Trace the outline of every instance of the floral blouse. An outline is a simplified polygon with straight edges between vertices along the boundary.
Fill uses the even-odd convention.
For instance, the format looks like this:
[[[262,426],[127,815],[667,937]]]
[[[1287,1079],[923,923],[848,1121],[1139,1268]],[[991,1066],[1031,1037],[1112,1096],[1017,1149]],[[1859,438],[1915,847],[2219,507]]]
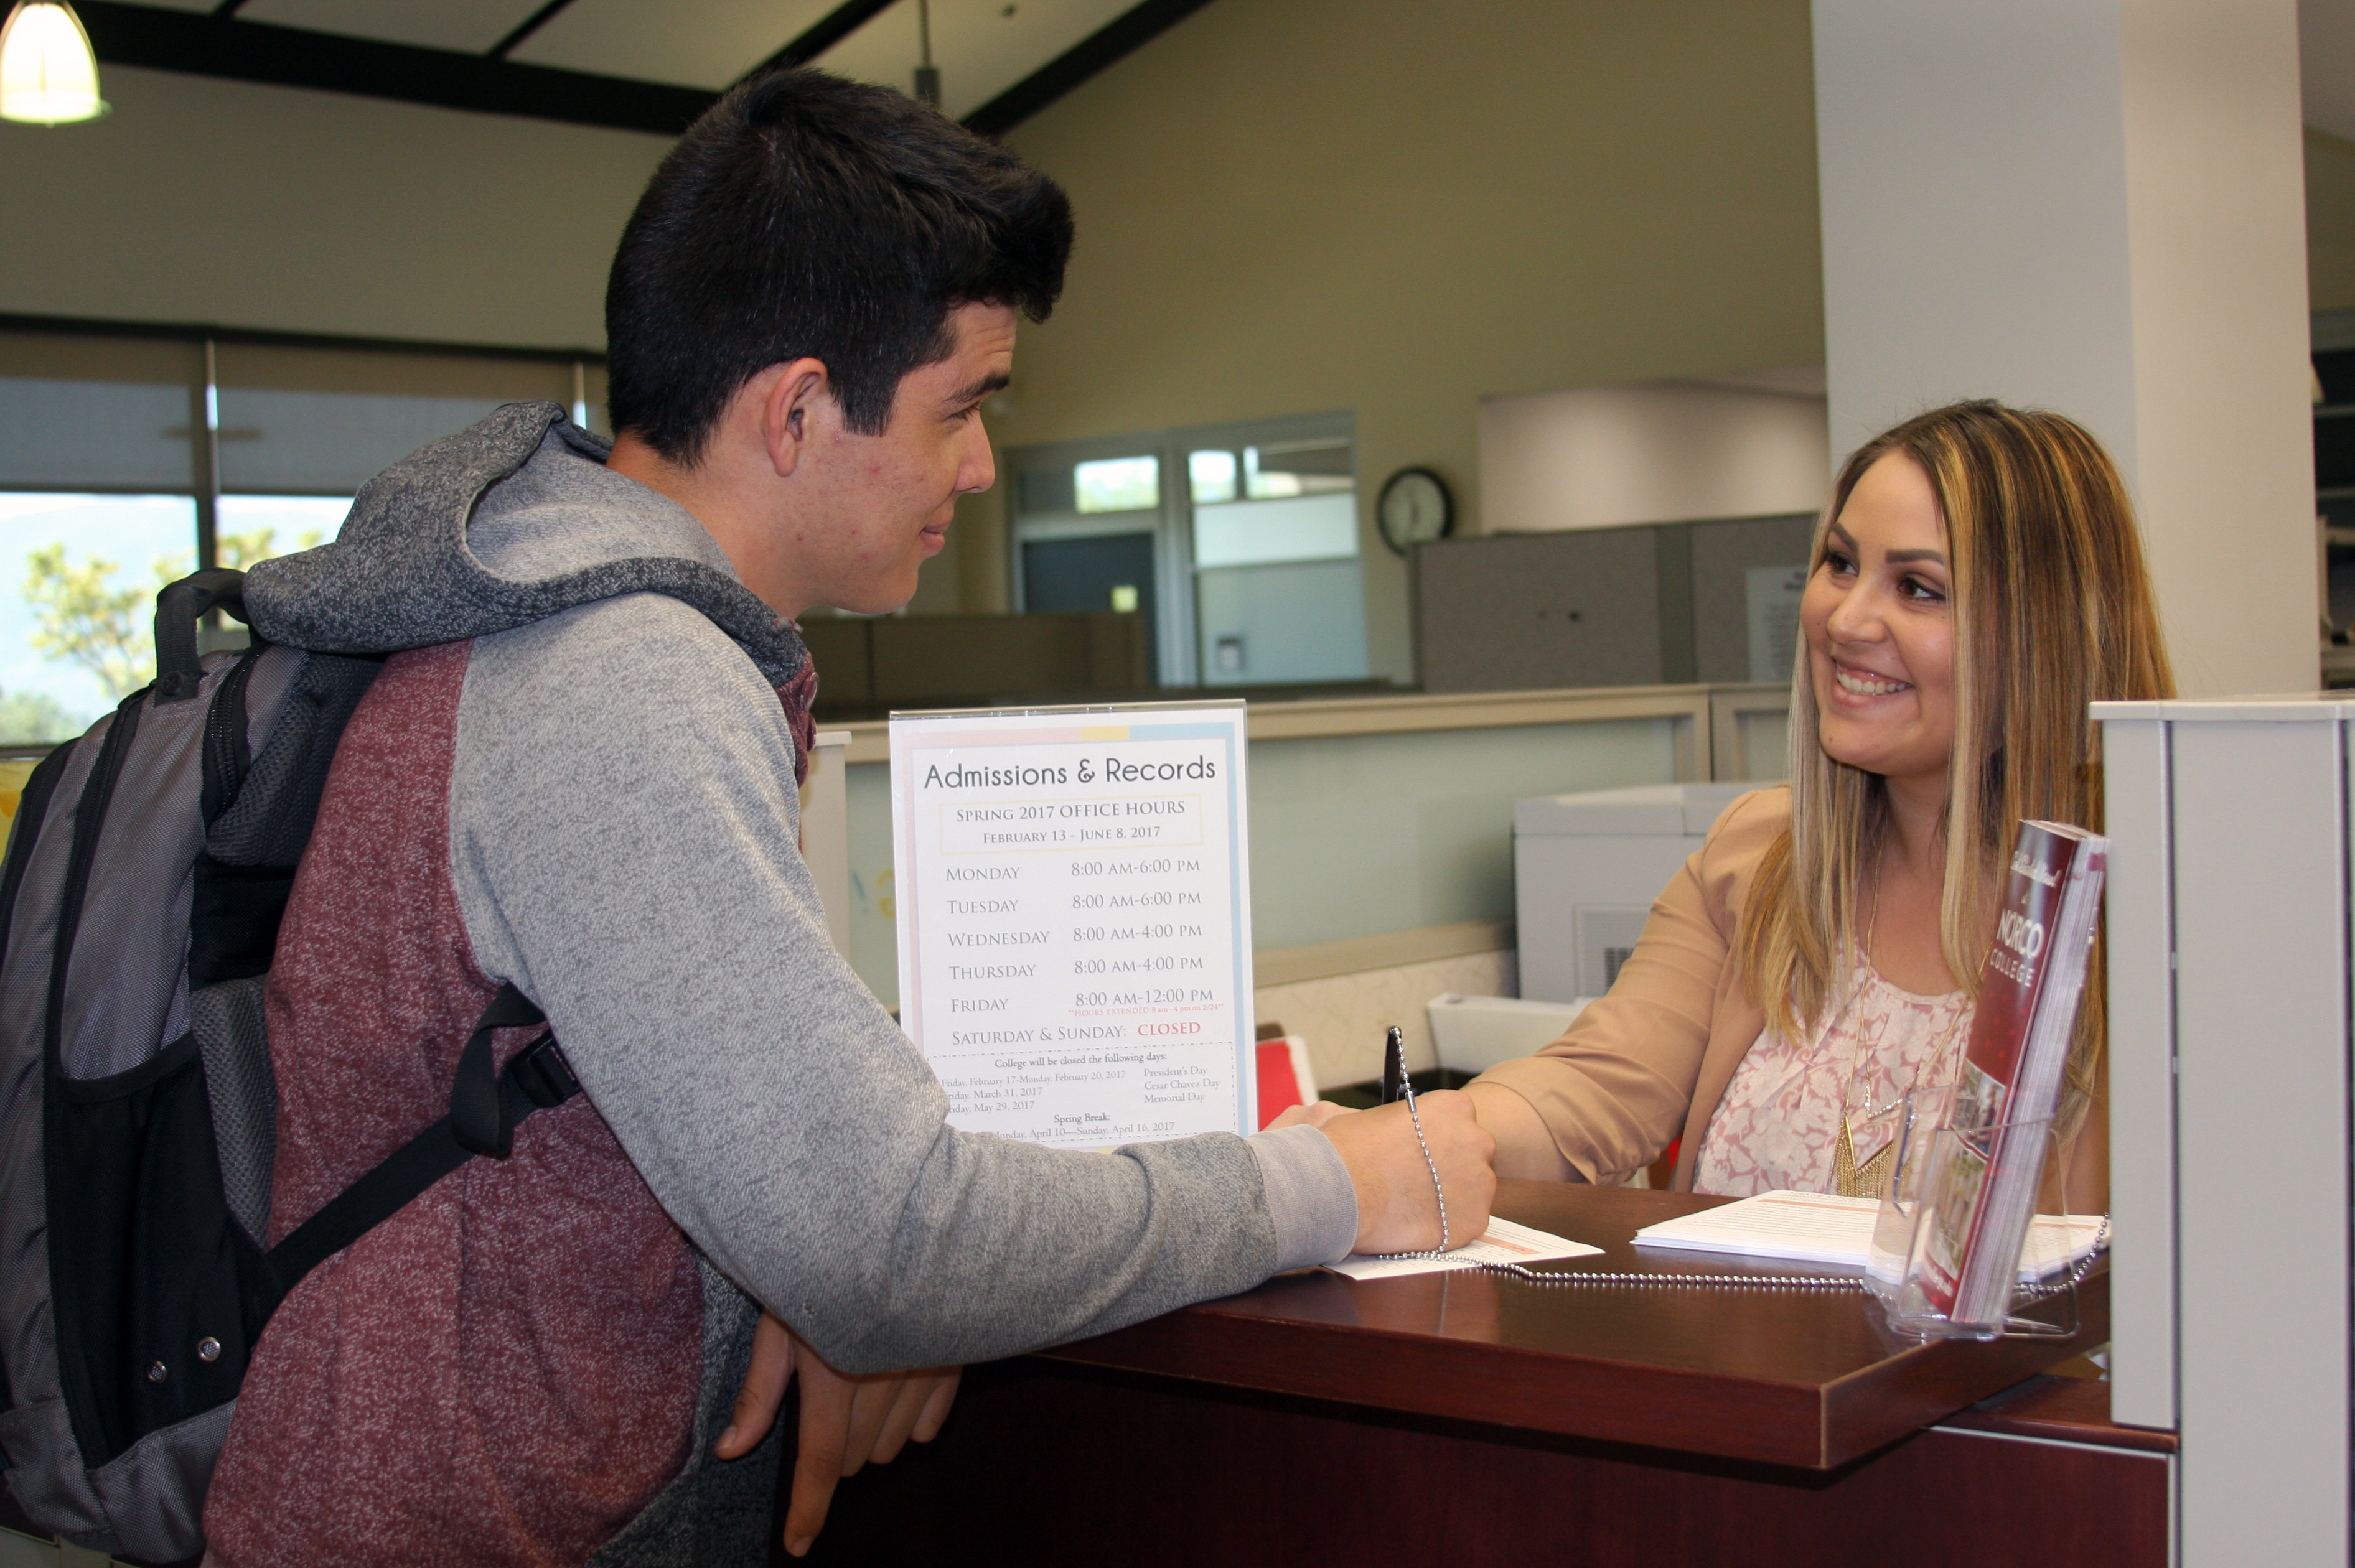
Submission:
[[[1902,991],[1881,977],[1859,955],[1845,987],[1831,1006],[1832,1022],[1798,1043],[1785,1038],[1771,1023],[1742,1058],[1706,1128],[1695,1168],[1695,1192],[1739,1197],[1773,1190],[1833,1192],[1835,1150],[1844,1110],[1850,1121],[1853,1159],[1867,1164],[1894,1132],[1894,1111],[1905,1093],[1954,1077],[1973,1009],[1962,991],[1931,998]]]

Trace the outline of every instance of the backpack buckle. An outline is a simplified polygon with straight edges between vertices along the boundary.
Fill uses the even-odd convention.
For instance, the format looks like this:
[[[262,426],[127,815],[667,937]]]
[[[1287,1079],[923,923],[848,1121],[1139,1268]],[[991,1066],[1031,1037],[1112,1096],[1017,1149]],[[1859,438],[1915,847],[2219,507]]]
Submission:
[[[504,1075],[535,1107],[545,1109],[560,1105],[580,1091],[580,1083],[571,1072],[552,1033],[545,1033],[509,1060]]]

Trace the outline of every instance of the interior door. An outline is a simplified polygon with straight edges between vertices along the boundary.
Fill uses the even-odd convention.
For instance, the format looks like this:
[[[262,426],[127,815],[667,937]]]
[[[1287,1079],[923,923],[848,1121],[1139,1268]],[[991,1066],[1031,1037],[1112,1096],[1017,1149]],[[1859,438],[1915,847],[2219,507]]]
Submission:
[[[1158,683],[1158,631],[1155,591],[1155,535],[1149,532],[1080,537],[1028,539],[1022,542],[1023,602],[1027,613],[1112,610],[1144,616],[1149,679]]]

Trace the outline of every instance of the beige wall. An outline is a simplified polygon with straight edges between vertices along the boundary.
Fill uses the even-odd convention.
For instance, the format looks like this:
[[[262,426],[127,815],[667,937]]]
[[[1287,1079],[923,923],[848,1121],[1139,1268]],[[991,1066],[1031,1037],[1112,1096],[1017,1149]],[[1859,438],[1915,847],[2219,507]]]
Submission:
[[[622,225],[668,138],[109,66],[101,84],[114,112],[98,122],[51,129],[0,123],[0,213],[5,213],[7,264],[0,269],[0,312],[549,347],[602,346],[603,278]]]
[[[1278,414],[1355,410],[1364,496],[1398,466],[1423,462],[1444,473],[1477,528],[1477,404],[1482,396],[1818,362],[1823,349],[1807,5],[1801,0],[1531,0],[1442,5],[1424,0],[1219,0],[1011,133],[1011,144],[1069,186],[1079,214],[1079,242],[1066,297],[1052,322],[1024,334],[1013,394],[992,425],[1005,446]],[[1369,530],[1366,546],[1370,652],[1378,673],[1410,674],[1405,570]],[[969,509],[958,565],[968,609],[1004,604],[1003,489]]]
[[[1807,362],[1823,356],[1807,13],[1803,0],[1219,0],[1012,133],[1014,145],[1070,185],[1080,208],[1081,239],[1064,309],[1025,335],[1017,392],[991,420],[999,442],[1014,444],[1273,414],[1349,408],[1359,415],[1367,492],[1402,463],[1430,462],[1450,477],[1472,528],[1478,528],[1477,407],[1481,397]],[[599,345],[604,268],[622,221],[666,142],[654,137],[114,67],[105,71],[109,120],[51,131],[0,124],[0,196],[11,264],[0,270],[0,311],[559,347]],[[2355,309],[2355,144],[2312,130],[2306,134],[2308,248],[2315,309]],[[967,506],[949,551],[925,572],[915,609],[1000,609],[1008,601],[999,490]],[[1404,572],[1368,531],[1369,619],[1378,669],[1407,674]]]
[[[1479,410],[1480,474],[1487,532],[1543,532],[1817,512],[1828,497],[1831,471],[1825,397],[1711,383],[1659,382],[1559,390],[1487,399]]]

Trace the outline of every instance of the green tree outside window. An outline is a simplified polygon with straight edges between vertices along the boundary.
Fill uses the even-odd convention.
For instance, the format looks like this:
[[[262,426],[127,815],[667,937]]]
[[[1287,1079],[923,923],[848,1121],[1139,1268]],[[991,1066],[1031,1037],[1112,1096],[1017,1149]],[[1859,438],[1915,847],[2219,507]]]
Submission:
[[[182,574],[181,564],[165,556],[153,561],[148,579],[118,580],[124,570],[119,563],[94,556],[74,563],[61,540],[30,551],[22,591],[35,616],[34,646],[48,659],[77,664],[93,675],[113,703],[154,679],[153,617],[155,593]],[[77,727],[53,700],[38,694],[0,694],[0,745],[8,743],[28,726],[48,726],[37,738],[52,739]],[[280,554],[273,527],[220,535],[217,553],[220,566],[240,569]],[[321,543],[322,531],[307,530],[297,536],[293,549],[307,549]]]

